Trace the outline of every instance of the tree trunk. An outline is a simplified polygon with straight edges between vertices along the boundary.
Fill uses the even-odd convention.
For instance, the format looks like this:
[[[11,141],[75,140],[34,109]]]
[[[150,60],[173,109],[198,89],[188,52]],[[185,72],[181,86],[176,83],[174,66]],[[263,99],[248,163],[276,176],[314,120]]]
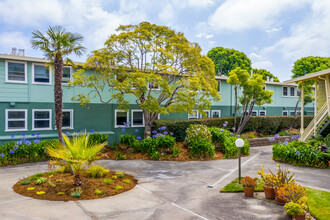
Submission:
[[[64,144],[64,142],[62,134],[62,119],[63,115],[62,110],[62,105],[63,93],[62,86],[63,66],[63,62],[62,58],[58,59],[57,57],[54,61],[54,76],[55,74],[54,81],[54,93],[55,113],[55,120],[56,128],[58,132],[58,138],[61,143]]]
[[[237,86],[235,86],[235,107],[234,122],[234,133],[238,132],[237,131],[236,127],[237,113],[237,106],[238,108],[237,104],[238,100],[237,93]]]
[[[296,119],[297,115],[297,111],[298,105],[301,99],[301,96],[300,96],[297,101],[294,112],[294,116]]]
[[[143,110],[144,117],[145,121],[145,125],[144,138],[148,138],[151,137],[151,131],[152,125],[154,121],[157,117],[159,113],[148,113],[147,110]]]
[[[243,115],[241,119],[243,119],[238,127],[237,132],[237,134],[240,134],[249,120],[251,116],[253,107],[254,107],[254,102],[251,102],[249,111],[247,116],[244,115],[246,114]],[[247,110],[247,107],[246,108]]]

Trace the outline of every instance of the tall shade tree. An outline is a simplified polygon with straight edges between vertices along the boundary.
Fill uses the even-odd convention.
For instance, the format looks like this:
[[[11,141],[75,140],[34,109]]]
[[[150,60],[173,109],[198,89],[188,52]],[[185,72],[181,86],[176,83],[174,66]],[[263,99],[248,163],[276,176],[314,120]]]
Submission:
[[[264,80],[267,81],[273,80],[275,82],[280,82],[278,78],[268,71],[264,69],[258,69],[254,68],[252,69],[253,73],[253,74],[257,74],[262,75]]]
[[[273,91],[267,90],[265,88],[265,80],[264,80],[262,75],[257,74],[253,74],[252,77],[251,75],[245,84],[244,82],[242,94],[240,97],[240,102],[242,106],[242,116],[239,123],[236,134],[240,134],[249,120],[251,116],[253,108],[255,105],[260,106],[266,104],[270,104],[273,100],[271,99],[273,94]]]
[[[304,57],[299,59],[294,62],[294,67],[293,65],[292,74],[293,72],[292,78],[296,78],[308,74],[324,70],[330,68],[330,57],[321,57],[307,56],[309,57]],[[310,80],[312,81],[306,81],[304,84],[304,105],[305,105],[312,102],[313,100],[312,94],[314,93],[313,88],[314,80]],[[294,115],[297,116],[297,111],[298,105],[302,98],[300,93],[300,95],[296,104]],[[298,89],[302,90],[301,89],[301,83],[298,83]]]
[[[137,25],[122,25],[117,29],[118,33],[111,35],[105,43],[105,47],[95,51],[87,60],[82,70],[75,73],[72,85],[90,88],[90,93],[86,94],[84,93],[76,95],[75,100],[79,100],[82,105],[88,105],[91,98],[95,97],[100,99],[101,103],[117,102],[121,109],[127,110],[129,105],[128,98],[133,99],[136,104],[142,109],[145,123],[145,130],[144,137],[150,137],[152,124],[159,114],[167,114],[170,112],[187,112],[192,113],[193,109],[202,110],[210,108],[211,103],[211,99],[219,100],[220,96],[217,91],[217,82],[215,79],[214,66],[212,60],[205,56],[201,55],[201,49],[197,44],[189,42],[182,33],[176,32],[168,27],[143,22]],[[88,74],[86,70],[90,70]]]
[[[250,77],[250,74],[246,71],[248,70],[241,69],[240,67],[236,67],[235,69],[229,72],[229,77],[227,81],[227,83],[231,84],[234,86],[235,96],[235,109],[234,120],[234,124],[233,131],[235,132],[237,131],[236,126],[237,115],[238,105],[238,89],[243,87]]]
[[[232,49],[220,47],[216,47],[212,49],[207,53],[207,57],[211,58],[214,63],[215,67],[215,70],[216,74],[222,75],[226,75],[228,76],[230,71],[236,69],[234,68],[239,67],[242,69],[247,70],[250,74],[251,68],[251,60],[247,57],[245,53]]]
[[[38,30],[34,30],[32,33],[32,41],[31,39],[32,48],[36,50],[39,49],[44,53],[45,57],[51,61],[50,65],[54,67],[54,92],[55,114],[55,118],[56,128],[58,132],[58,137],[63,145],[62,126],[62,102],[63,94],[62,85],[63,69],[64,61],[73,65],[73,63],[67,56],[73,53],[78,56],[80,56],[84,53],[86,49],[82,45],[83,37],[79,34],[75,33],[67,32],[65,28],[60,26],[53,26],[48,29],[45,35]]]

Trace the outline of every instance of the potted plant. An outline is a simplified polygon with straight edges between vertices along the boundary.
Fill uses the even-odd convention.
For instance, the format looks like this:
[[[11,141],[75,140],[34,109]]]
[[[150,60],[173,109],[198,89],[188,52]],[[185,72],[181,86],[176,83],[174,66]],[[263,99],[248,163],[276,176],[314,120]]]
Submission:
[[[256,172],[261,176],[261,182],[263,183],[263,187],[266,199],[271,199],[271,200],[275,199],[275,192],[273,186],[274,188],[274,177],[272,175],[264,173],[262,165],[260,165],[260,171]]]
[[[294,181],[293,181],[288,184],[284,184],[277,192],[279,198],[283,200],[287,203],[288,202],[293,202],[297,203],[306,193],[306,188],[302,186],[301,186]]]
[[[287,203],[286,203],[284,207],[286,211],[288,216],[293,216],[295,220],[305,220],[305,211],[303,205],[297,203],[291,202]]]
[[[248,176],[246,176],[242,181],[243,189],[246,197],[253,197],[254,191],[257,184],[257,182],[258,178],[252,178]]]

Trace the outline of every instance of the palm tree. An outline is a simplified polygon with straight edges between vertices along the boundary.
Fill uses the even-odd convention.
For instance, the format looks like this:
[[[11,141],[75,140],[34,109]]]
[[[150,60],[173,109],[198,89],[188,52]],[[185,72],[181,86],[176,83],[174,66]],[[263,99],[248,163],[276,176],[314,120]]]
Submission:
[[[67,136],[63,134],[63,139],[64,137],[65,144],[58,143],[53,145],[46,146],[46,152],[51,156],[60,159],[64,161],[69,165],[71,170],[75,176],[74,184],[78,186],[82,184],[80,175],[85,169],[91,165],[91,163],[100,158],[99,156],[96,156],[102,149],[107,143],[107,142],[102,143],[93,145],[89,144],[89,135],[83,134],[74,136],[71,141]]]
[[[84,37],[79,34],[67,32],[65,28],[60,26],[54,26],[49,28],[45,36],[38,30],[34,30],[32,33],[32,41],[31,39],[32,48],[36,50],[39,49],[44,52],[45,56],[51,61],[50,63],[54,68],[54,82],[55,80],[54,89],[55,117],[56,126],[58,133],[58,137],[62,144],[64,143],[62,133],[62,101],[63,93],[62,86],[63,68],[64,58],[68,62],[73,63],[70,59],[65,56],[73,53],[78,56],[80,56],[85,52],[86,48],[81,45]]]

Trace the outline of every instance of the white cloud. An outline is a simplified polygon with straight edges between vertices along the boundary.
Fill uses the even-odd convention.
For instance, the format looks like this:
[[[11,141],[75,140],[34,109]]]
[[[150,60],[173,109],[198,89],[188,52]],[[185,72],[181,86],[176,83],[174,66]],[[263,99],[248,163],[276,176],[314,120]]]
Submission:
[[[166,4],[163,8],[158,15],[159,19],[163,22],[168,23],[172,23],[174,19],[175,14],[172,4]]]
[[[2,53],[7,53],[7,54],[11,53],[11,51],[12,47],[16,47],[18,49],[23,49],[30,48],[30,44],[29,39],[24,36],[23,33],[19,32],[5,32],[0,34],[0,47],[4,48],[5,51],[2,51]]]
[[[307,56],[330,56],[330,2],[327,0],[320,0],[311,2],[311,14],[298,24],[294,24],[291,28],[289,36],[286,37],[279,40],[273,45],[264,49],[264,53],[276,53],[278,52],[282,54],[284,58],[293,61],[302,57]]]
[[[267,29],[266,32],[268,33],[272,33],[277,32],[281,30],[282,30],[281,26],[280,28],[275,28]]]
[[[252,66],[253,68],[264,69],[268,69],[273,66],[273,63],[266,58],[265,55],[261,54],[254,53],[250,53],[249,56],[250,60],[251,58]]]
[[[302,6],[304,2],[309,0],[254,0],[227,0],[217,8],[214,14],[211,15],[209,19],[209,24],[217,31],[223,31],[227,30],[234,31],[240,31],[253,28],[258,28],[262,29],[270,27],[274,23],[276,22],[276,19],[281,12],[291,9],[295,9]]]

